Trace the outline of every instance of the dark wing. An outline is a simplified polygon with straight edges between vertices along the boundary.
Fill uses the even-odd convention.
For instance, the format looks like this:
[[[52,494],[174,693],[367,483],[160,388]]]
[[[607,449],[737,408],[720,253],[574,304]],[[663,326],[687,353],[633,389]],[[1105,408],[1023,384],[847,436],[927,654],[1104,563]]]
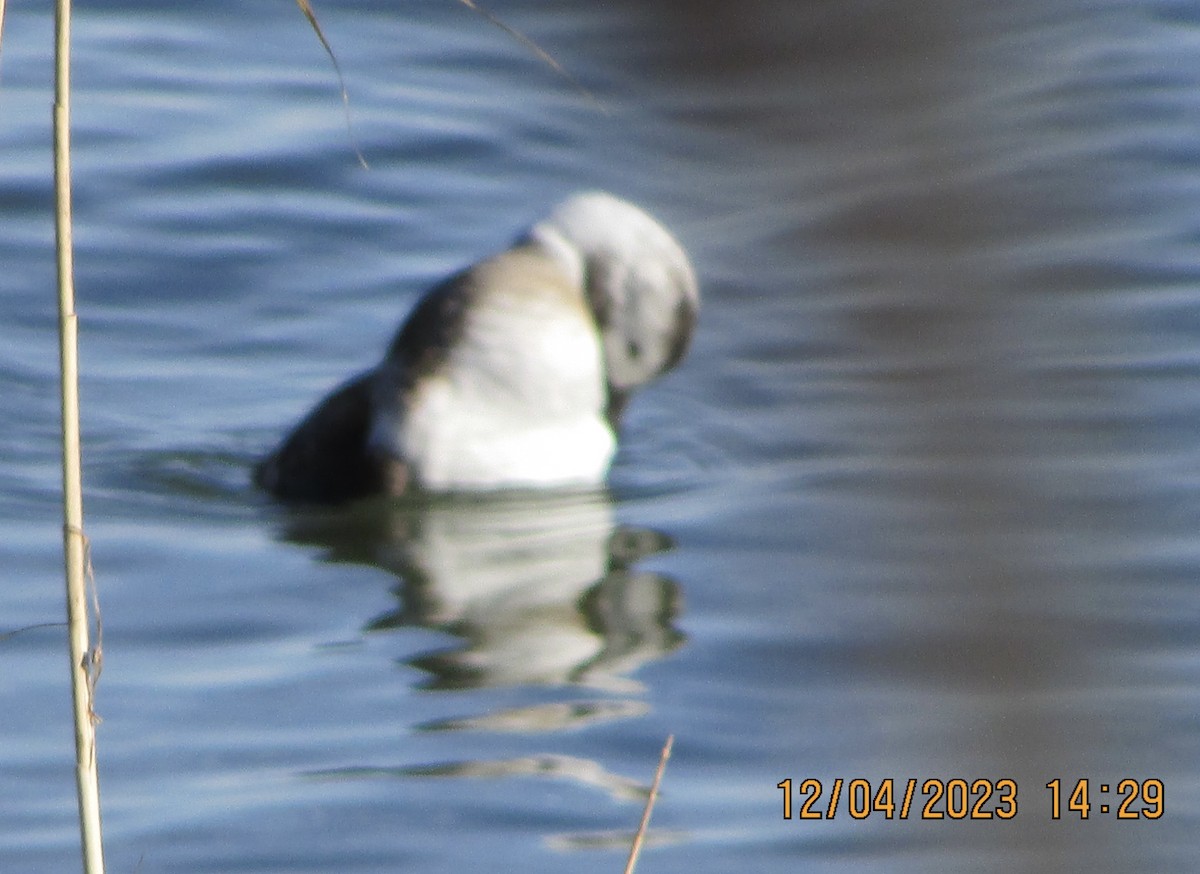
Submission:
[[[290,501],[336,503],[382,493],[398,493],[404,489],[407,477],[403,463],[368,446],[372,417],[374,372],[368,372],[341,386],[323,400],[255,470],[254,479],[259,486],[279,498]]]
[[[427,292],[407,317],[390,344],[386,358],[394,373],[400,374],[405,387],[409,387],[420,377],[436,372],[443,364],[450,350],[461,338],[467,311],[478,292],[475,281],[480,265],[475,268],[462,271],[444,280]]]
[[[424,296],[399,329],[380,368],[354,378],[325,398],[255,470],[255,483],[283,500],[325,503],[336,503],[377,494],[400,494],[408,486],[409,470],[403,461],[368,445],[378,393],[390,395],[400,404],[417,379],[438,370],[461,333],[466,310],[475,290],[468,270],[443,281]]]

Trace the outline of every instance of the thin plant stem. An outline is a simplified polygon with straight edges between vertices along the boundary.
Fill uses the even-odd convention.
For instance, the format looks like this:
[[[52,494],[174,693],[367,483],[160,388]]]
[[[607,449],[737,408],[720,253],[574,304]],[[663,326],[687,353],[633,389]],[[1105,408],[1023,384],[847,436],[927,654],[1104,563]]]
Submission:
[[[95,737],[95,713],[93,700],[100,650],[90,648],[87,590],[89,561],[86,537],[83,530],[77,343],[78,332],[74,301],[70,171],[70,0],[56,0],[55,39],[54,167],[56,207],[56,234],[61,378],[64,524],[64,555],[67,596],[67,612],[76,749],[76,781],[84,874],[104,874]]]
[[[363,169],[369,170],[370,166],[358,145],[354,141],[353,127],[350,106],[350,100],[341,66],[333,49],[318,21],[313,8],[309,0],[295,0],[328,56],[333,66],[339,85],[345,116],[346,129],[359,164]]]
[[[625,869],[623,874],[633,874],[644,841],[651,815],[657,796],[666,765],[671,753],[674,738],[673,734],[668,736],[660,754],[660,759],[638,829],[635,835]]]
[[[586,88],[557,60],[530,37],[506,23],[495,14],[481,7],[473,0],[458,0],[465,6],[505,33],[525,47],[544,63],[565,79],[581,94],[601,111],[607,114],[609,110],[595,95]]]

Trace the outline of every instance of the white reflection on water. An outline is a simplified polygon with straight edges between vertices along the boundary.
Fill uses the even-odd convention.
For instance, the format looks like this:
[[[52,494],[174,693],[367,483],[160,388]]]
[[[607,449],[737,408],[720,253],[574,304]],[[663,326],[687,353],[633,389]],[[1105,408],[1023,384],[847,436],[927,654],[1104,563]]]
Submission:
[[[638,693],[643,687],[626,677],[647,661],[661,657],[679,645],[683,637],[671,626],[677,615],[678,584],[664,575],[636,570],[637,561],[671,546],[668,539],[652,531],[616,525],[610,500],[604,493],[596,494],[435,499],[404,502],[371,502],[347,512],[298,510],[283,518],[283,537],[292,542],[320,547],[325,560],[377,566],[395,575],[399,608],[367,623],[372,632],[415,626],[447,631],[463,641],[462,647],[420,655],[407,661],[432,675],[430,688],[445,689],[536,684],[571,684],[616,693]]]

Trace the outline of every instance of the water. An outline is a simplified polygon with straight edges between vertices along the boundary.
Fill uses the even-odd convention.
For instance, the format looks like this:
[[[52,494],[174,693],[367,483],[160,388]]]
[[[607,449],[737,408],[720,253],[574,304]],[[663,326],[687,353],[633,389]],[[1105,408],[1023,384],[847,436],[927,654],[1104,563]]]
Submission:
[[[1083,1],[979,7],[950,3],[496,4],[493,10],[555,54],[588,93],[451,0],[316,7],[347,76],[353,124],[348,134],[331,66],[295,8],[228,1],[205,4],[82,3],[76,8],[75,179],[87,518],[104,612],[100,763],[109,871],[619,871],[664,736],[678,736],[640,871],[1191,871],[1200,821],[1198,459],[1200,18],[1184,4]],[[693,252],[706,296],[698,337],[684,367],[634,400],[608,495],[362,508],[344,513],[293,513],[270,504],[248,486],[249,465],[324,389],[372,361],[419,292],[445,273],[497,248],[563,194],[604,186],[659,214]],[[61,620],[56,370],[49,142],[51,20],[47,11],[10,3],[0,64],[0,430],[0,631]],[[59,873],[78,864],[63,630],[37,627],[0,640],[0,869]],[[921,818],[849,817],[853,779],[895,782],[897,811],[908,779],[1015,781],[1014,820]],[[845,785],[836,818],[784,821],[781,781],[792,778],[797,815],[806,778]],[[1049,780],[1090,780],[1090,818],[1051,819]],[[1139,781],[1133,810],[1151,809],[1155,778],[1165,786],[1162,818],[1116,821],[1124,778]],[[1001,810],[999,791],[978,812]]]

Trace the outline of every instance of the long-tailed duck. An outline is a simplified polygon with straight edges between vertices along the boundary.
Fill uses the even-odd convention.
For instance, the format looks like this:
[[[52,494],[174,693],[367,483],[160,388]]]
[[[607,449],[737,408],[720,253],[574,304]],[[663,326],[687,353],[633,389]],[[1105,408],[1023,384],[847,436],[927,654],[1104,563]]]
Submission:
[[[687,350],[700,301],[694,272],[684,249],[659,223],[634,205],[602,192],[572,196],[522,235],[512,247],[454,275],[429,291],[406,318],[379,365],[336,388],[255,468],[255,482],[285,501],[337,502],[377,494],[399,494],[411,489],[457,491],[594,486],[603,482],[616,447],[616,427],[630,393],[676,365]]]

